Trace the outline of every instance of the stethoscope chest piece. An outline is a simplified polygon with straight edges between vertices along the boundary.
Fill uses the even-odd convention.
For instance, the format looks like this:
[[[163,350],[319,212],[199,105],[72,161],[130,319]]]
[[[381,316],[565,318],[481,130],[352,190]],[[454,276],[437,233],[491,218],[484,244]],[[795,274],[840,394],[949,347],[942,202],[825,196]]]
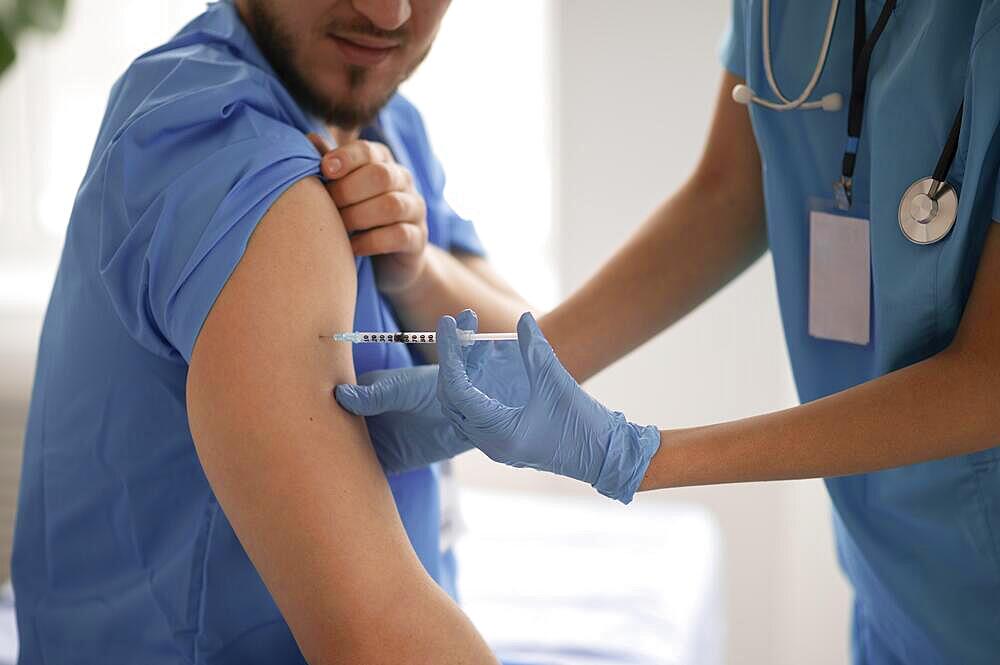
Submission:
[[[958,204],[958,198],[955,189],[946,182],[940,182],[931,177],[925,177],[914,182],[906,191],[901,199],[898,214],[899,225],[902,232],[909,240],[917,244],[926,245],[938,242],[950,232],[956,220]]]

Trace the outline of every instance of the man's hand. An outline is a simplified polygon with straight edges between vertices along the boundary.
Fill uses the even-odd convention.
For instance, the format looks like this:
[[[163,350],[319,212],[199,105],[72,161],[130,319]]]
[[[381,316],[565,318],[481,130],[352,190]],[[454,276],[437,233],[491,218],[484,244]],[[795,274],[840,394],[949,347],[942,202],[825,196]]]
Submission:
[[[395,161],[389,149],[382,144],[360,140],[349,142],[331,151],[322,138],[311,133],[308,138],[322,155],[321,170],[327,181],[326,187],[342,216],[355,256],[374,256],[377,282],[381,291],[390,294],[404,290],[417,280],[425,266],[428,235],[425,201],[415,188],[412,173]]]

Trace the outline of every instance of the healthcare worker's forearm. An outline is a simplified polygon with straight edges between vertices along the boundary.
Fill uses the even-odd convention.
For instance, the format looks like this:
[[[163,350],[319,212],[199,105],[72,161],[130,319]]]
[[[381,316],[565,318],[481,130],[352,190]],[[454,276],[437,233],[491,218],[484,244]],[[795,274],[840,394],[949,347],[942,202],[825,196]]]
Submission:
[[[579,382],[587,379],[686,315],[751,265],[767,249],[760,167],[756,144],[746,108],[733,102],[729,93],[740,80],[727,72],[720,87],[714,117],[703,156],[692,178],[675,194],[664,202],[622,248],[590,279],[565,302],[540,320],[540,325],[564,366]]]
[[[934,358],[826,398],[783,411],[717,425],[662,432],[660,448],[647,471],[640,490],[692,485],[837,476],[880,470],[983,449],[1000,443],[1000,424],[997,413],[997,381],[952,354],[944,353]]]
[[[652,460],[640,489],[735,482],[834,476],[867,472],[979,451],[1000,444],[1000,321],[1000,279],[1000,224],[992,224],[987,241],[977,278],[956,338],[948,348],[929,359],[817,401],[775,413],[717,425],[663,432],[659,450]]]

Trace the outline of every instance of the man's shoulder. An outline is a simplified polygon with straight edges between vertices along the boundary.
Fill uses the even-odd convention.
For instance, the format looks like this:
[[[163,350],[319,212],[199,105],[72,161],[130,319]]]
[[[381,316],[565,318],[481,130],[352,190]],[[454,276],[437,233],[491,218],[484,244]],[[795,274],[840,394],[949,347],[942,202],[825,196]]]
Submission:
[[[217,44],[201,43],[176,45],[171,48],[162,47],[141,56],[132,63],[116,84],[112,92],[109,108],[119,112],[118,117],[108,119],[122,127],[143,117],[153,115],[168,125],[192,121],[182,111],[193,112],[206,118],[226,113],[237,104],[250,104],[269,115],[279,116],[282,110],[268,79],[253,65],[224,50]]]
[[[113,88],[105,121],[109,141],[129,130],[160,132],[186,128],[223,119],[239,120],[242,109],[252,109],[256,117],[272,119],[278,124],[299,131],[308,122],[260,55],[248,34],[235,20],[232,7],[219,2],[194,20],[166,43],[140,56],[132,63]]]

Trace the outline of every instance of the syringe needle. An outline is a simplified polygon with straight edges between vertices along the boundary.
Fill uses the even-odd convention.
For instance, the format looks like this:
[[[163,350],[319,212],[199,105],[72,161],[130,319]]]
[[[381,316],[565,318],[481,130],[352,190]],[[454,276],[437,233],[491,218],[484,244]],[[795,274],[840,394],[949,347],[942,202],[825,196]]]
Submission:
[[[320,337],[334,341],[353,343],[394,343],[415,344],[436,343],[436,333],[427,331],[415,332],[389,332],[367,331],[355,331],[353,332],[340,332]],[[517,340],[517,333],[475,333],[471,331],[459,329],[458,334],[460,341],[463,345],[470,345],[479,341],[506,341]]]

